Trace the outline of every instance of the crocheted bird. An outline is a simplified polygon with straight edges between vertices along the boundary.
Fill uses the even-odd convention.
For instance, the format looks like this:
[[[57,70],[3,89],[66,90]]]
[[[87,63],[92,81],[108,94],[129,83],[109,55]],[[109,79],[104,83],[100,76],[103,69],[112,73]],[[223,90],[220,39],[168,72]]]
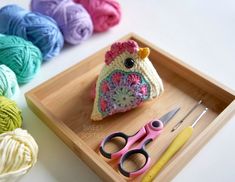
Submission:
[[[130,40],[123,42],[117,42],[112,45],[110,50],[106,52],[105,57],[105,65],[99,75],[96,83],[95,90],[95,98],[92,112],[91,117],[92,120],[101,120],[107,116],[117,113],[121,112],[125,112],[134,108],[138,106],[145,101],[156,97],[160,95],[163,91],[163,86],[162,81],[154,67],[148,58],[150,52],[150,48],[140,48],[136,42],[132,40]]]

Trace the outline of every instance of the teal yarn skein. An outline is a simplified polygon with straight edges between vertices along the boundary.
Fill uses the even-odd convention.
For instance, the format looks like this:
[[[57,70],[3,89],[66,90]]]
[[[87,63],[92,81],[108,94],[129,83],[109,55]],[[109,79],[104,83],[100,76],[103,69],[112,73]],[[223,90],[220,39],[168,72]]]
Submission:
[[[18,36],[32,42],[36,46],[40,49],[43,57],[43,61],[47,61],[55,56],[59,54],[64,44],[64,40],[63,36],[58,27],[57,23],[51,18],[47,16],[43,15],[39,13],[34,13],[24,9],[16,5],[7,5],[0,9],[0,33],[9,35],[13,35]]]
[[[11,98],[19,92],[19,88],[16,77],[15,73],[9,68],[8,67],[4,65],[0,65],[0,96],[4,96],[8,98]]]
[[[3,64],[10,68],[15,74],[17,78],[18,83],[20,84],[24,84],[30,81],[36,74],[39,70],[42,62],[42,55],[39,49],[30,42],[16,36],[7,36],[0,34],[0,64]]]

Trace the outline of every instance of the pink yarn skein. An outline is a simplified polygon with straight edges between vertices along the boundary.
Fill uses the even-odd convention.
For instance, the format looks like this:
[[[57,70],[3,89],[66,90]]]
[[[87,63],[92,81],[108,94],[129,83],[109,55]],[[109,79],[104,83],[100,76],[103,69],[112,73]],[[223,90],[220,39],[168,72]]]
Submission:
[[[121,16],[121,11],[120,4],[115,0],[75,0],[75,2],[82,4],[89,13],[91,17],[93,22],[94,30],[97,32],[103,32],[116,25],[120,22]]]

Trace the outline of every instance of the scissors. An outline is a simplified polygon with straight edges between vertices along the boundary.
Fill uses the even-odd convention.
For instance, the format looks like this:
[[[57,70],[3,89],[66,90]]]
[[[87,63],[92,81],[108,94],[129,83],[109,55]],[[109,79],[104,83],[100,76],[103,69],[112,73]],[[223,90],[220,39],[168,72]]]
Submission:
[[[146,145],[155,139],[160,135],[163,130],[164,127],[169,121],[178,111],[180,109],[179,107],[172,110],[164,115],[159,119],[156,119],[149,122],[139,130],[136,134],[129,136],[122,132],[116,132],[109,135],[101,142],[100,147],[99,149],[102,156],[109,159],[115,159],[120,158],[118,168],[119,166],[119,171],[125,176],[130,178],[135,177],[145,172],[150,166],[150,157],[148,153],[146,152],[145,147]],[[135,154],[140,154],[144,156],[145,160],[145,163],[138,169],[133,171],[129,171],[125,169],[124,164],[125,161],[131,157],[129,156],[137,155]],[[125,140],[125,144],[124,144],[123,148],[119,149],[119,150],[112,153],[105,150],[105,145],[110,142],[111,142],[116,138],[121,138]],[[138,142],[140,142],[137,146],[131,149],[131,146]]]

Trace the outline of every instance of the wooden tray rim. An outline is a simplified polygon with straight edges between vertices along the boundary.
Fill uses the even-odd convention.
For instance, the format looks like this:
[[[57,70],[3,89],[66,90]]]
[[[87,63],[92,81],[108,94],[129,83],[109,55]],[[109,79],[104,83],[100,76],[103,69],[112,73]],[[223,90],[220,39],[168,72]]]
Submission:
[[[107,181],[126,181],[93,150],[68,127],[62,121],[58,121],[55,116],[46,109],[43,106],[38,99],[34,96],[34,92],[39,89],[44,87],[54,81],[55,77],[58,79],[65,74],[76,68],[76,67],[86,63],[86,59],[91,59],[96,53],[84,59],[79,63],[70,68],[69,68],[52,78],[24,94],[25,95],[27,102],[31,109],[37,113],[40,113],[42,117],[40,119],[45,123],[55,132],[57,136],[77,154],[88,166],[100,176]],[[189,71],[208,81],[225,92],[229,98],[233,100],[223,112],[219,114],[215,120],[205,129],[203,130],[191,144],[187,146],[181,154],[165,169],[158,175],[158,180],[163,181],[169,181],[180,171],[213,136],[221,128],[226,124],[228,120],[232,117],[235,110],[235,92],[229,88],[209,77],[192,67],[188,65],[157,47],[151,43],[143,39],[134,33],[131,33],[118,40],[124,40],[133,38],[138,40],[144,43],[149,45],[157,51],[164,55],[168,57],[174,62],[184,67]],[[177,163],[177,170],[171,171]],[[185,157],[186,153],[190,153],[190,157]],[[109,46],[107,46],[101,50],[106,50]],[[69,133],[69,135],[65,133]]]

